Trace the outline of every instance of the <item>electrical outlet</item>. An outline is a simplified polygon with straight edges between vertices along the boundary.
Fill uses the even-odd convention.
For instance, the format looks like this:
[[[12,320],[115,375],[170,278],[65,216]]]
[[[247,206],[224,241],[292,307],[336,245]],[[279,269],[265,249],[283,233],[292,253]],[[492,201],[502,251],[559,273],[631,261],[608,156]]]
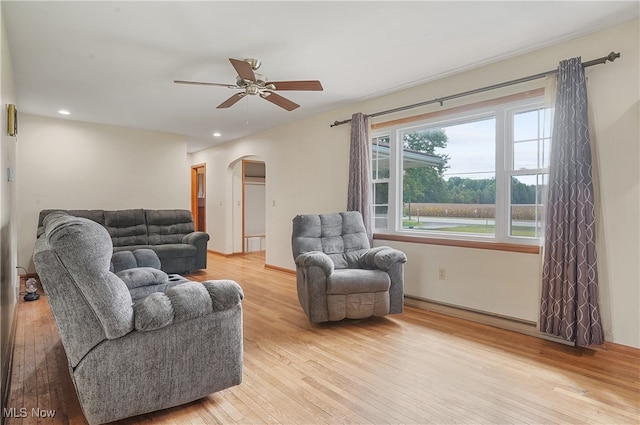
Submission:
[[[442,280],[446,280],[446,269],[442,268],[439,268],[439,279]]]

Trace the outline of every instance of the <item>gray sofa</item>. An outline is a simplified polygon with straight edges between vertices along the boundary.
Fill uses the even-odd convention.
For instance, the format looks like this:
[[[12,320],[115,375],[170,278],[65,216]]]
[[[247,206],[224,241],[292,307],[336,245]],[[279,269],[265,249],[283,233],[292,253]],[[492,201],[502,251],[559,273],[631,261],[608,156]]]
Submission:
[[[168,273],[186,274],[192,271],[206,268],[207,262],[207,244],[209,237],[208,233],[194,231],[194,223],[190,210],[178,209],[155,210],[149,209],[106,210],[64,210],[48,209],[40,212],[38,223],[38,236],[42,233],[43,220],[50,213],[56,211],[62,211],[74,216],[88,218],[102,225],[108,232],[112,240],[114,252],[129,251],[145,248],[154,250],[161,261],[161,269]]]
[[[44,220],[43,234],[36,241],[34,262],[53,314],[68,361],[69,370],[84,414],[90,424],[100,424],[190,402],[241,382],[243,345],[242,330],[242,290],[235,282],[227,280],[181,283],[162,292],[155,292],[133,304],[131,295],[123,280],[109,270],[113,250],[110,237],[105,228],[93,221],[60,213],[50,213]]]

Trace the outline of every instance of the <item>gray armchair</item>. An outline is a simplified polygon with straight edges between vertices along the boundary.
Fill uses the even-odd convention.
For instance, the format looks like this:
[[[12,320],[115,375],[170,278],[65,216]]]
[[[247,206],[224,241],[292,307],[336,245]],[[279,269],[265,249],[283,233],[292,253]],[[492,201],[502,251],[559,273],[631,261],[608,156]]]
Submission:
[[[110,271],[113,248],[110,236],[106,229],[96,222],[62,213],[51,213],[44,219],[44,233],[36,242],[34,262],[52,311],[68,361],[69,371],[85,416],[90,424],[99,424],[187,403],[240,383],[242,378],[242,290],[235,282],[227,280],[209,281],[201,283],[186,281],[160,292],[156,291],[134,303],[130,291],[122,278]],[[148,284],[156,286],[163,272],[148,266],[142,274],[127,276],[133,289]]]
[[[406,255],[400,251],[386,246],[371,248],[365,230],[361,214],[357,212],[340,212],[342,213],[299,215],[293,219],[292,248],[297,274],[297,288],[298,298],[304,311],[311,322],[339,321],[346,318],[357,319],[373,316],[381,316],[403,312],[404,299],[403,274]]]

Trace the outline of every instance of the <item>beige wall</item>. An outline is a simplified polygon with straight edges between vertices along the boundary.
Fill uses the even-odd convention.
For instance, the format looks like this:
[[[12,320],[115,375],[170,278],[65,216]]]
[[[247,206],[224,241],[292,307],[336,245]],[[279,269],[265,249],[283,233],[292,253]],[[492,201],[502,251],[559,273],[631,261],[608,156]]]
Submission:
[[[190,179],[185,140],[180,136],[162,133],[86,123],[63,119],[54,119],[31,115],[22,114],[19,119],[21,124],[18,161],[20,172],[17,178],[19,194],[19,264],[33,271],[32,256],[39,210],[51,208],[72,209],[190,208]]]
[[[640,348],[640,216],[639,137],[639,31],[637,20],[606,31],[566,42],[482,68],[443,78],[412,89],[372,99],[344,108],[195,153],[190,156],[192,163],[207,163],[208,223],[223,223],[209,228],[211,234],[210,249],[226,253],[233,253],[232,226],[234,222],[232,164],[243,157],[253,155],[265,160],[267,168],[267,246],[266,263],[288,269],[294,268],[290,245],[291,219],[297,214],[309,212],[327,212],[345,209],[348,160],[348,125],[330,128],[329,123],[350,117],[353,112],[371,113],[465,91],[553,69],[561,59],[580,56],[586,61],[606,55],[613,49],[623,55],[617,62],[588,68],[591,128],[599,201],[597,206],[601,312],[606,338],[611,341]],[[406,270],[407,294],[470,308],[530,320],[537,320],[538,306],[540,256],[534,255],[399,243],[392,243],[407,252],[409,259]],[[543,86],[546,82],[539,80],[525,85],[515,86],[450,102],[444,106],[449,107]],[[377,118],[375,122],[441,109],[436,105]],[[446,284],[437,280],[437,271],[441,266],[449,269]]]
[[[15,182],[8,181],[8,169],[16,170],[16,138],[7,135],[7,104],[16,104],[11,59],[0,4],[0,40],[1,44],[0,53],[0,114],[0,210],[0,337],[1,395],[2,407],[4,407],[6,385],[8,377],[8,368],[11,355],[11,334],[14,323],[14,313],[18,292],[18,273],[16,269],[17,237],[16,188]]]

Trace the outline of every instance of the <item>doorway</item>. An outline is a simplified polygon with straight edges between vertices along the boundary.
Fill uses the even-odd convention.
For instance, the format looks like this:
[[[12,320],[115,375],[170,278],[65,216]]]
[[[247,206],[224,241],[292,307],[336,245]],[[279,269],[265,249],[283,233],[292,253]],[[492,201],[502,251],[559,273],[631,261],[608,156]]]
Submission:
[[[242,200],[243,210],[242,229],[243,253],[265,251],[266,243],[266,167],[264,161],[248,160],[242,160]]]
[[[191,165],[191,209],[193,217],[195,230],[205,232],[206,230],[206,164]]]

